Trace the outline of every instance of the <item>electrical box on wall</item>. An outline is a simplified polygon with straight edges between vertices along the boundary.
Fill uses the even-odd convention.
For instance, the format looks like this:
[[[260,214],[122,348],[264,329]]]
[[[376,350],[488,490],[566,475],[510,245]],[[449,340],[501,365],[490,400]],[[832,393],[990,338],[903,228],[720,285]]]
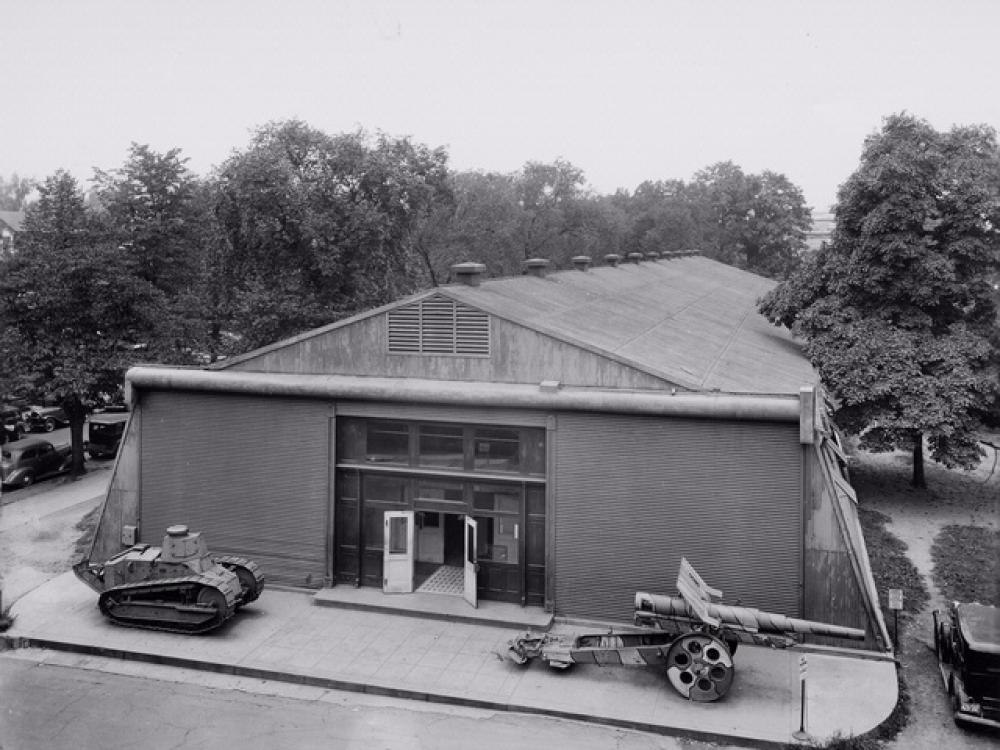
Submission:
[[[123,525],[121,538],[122,544],[130,546],[134,545],[136,542],[137,526],[133,525]]]

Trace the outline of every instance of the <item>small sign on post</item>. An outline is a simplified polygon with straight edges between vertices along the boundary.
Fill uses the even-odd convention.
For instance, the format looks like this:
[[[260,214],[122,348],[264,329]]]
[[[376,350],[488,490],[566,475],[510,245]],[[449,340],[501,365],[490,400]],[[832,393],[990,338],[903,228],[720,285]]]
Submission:
[[[902,645],[898,635],[898,614],[899,610],[903,609],[903,593],[902,589],[896,589],[890,588],[888,591],[888,608],[893,611],[894,629],[893,637],[898,651],[902,652]]]
[[[809,735],[806,727],[807,717],[807,682],[806,682],[808,666],[807,658],[806,654],[801,654],[798,661],[800,688],[800,725],[798,730],[791,735],[797,740],[804,741],[809,739]]]

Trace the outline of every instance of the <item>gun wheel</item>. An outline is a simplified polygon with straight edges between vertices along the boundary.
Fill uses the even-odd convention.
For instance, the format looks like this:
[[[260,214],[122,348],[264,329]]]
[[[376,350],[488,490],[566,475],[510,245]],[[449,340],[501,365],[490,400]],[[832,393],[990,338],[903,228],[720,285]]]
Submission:
[[[710,702],[723,697],[728,691],[733,681],[734,671],[732,656],[723,641],[711,635],[699,633],[692,633],[680,637],[671,644],[667,654],[667,673],[669,681],[676,691],[686,698],[699,702]]]

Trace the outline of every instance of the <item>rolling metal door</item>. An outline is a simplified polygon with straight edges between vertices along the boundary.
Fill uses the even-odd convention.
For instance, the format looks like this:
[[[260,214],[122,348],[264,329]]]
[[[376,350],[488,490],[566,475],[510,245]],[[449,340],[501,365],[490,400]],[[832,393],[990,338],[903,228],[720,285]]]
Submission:
[[[269,582],[298,586],[322,586],[325,570],[328,487],[330,472],[329,407],[323,402],[180,392],[142,392],[140,538],[144,543],[159,544],[167,526],[182,523],[205,534],[211,552],[249,556],[260,564]]]
[[[635,590],[673,594],[680,557],[687,557],[708,583],[724,592],[725,601],[800,616],[802,555],[801,458],[797,424],[734,422],[572,414],[560,414],[556,433],[555,580],[557,614],[615,621],[631,620]]]

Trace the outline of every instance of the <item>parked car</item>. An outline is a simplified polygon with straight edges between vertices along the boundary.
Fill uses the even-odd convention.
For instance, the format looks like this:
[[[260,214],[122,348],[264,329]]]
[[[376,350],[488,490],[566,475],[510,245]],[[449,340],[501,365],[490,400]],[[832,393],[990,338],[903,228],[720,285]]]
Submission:
[[[950,697],[956,723],[988,726],[1000,730],[1000,608],[976,603],[969,604],[953,602],[945,613],[934,610],[934,638],[941,674]]]
[[[114,457],[117,453],[128,418],[128,413],[108,412],[91,415],[89,420],[87,450],[91,458],[97,459]]]
[[[36,481],[70,470],[72,464],[72,450],[70,445],[56,447],[47,440],[39,438],[27,438],[16,443],[7,443],[0,450],[0,482],[3,486],[28,487]]]
[[[28,410],[28,423],[31,431],[38,431],[51,432],[58,427],[69,426],[69,418],[61,407],[54,406],[50,407],[38,406],[30,406]]]
[[[0,440],[0,445],[10,442],[19,440],[28,430],[26,423],[23,420],[21,410],[11,406],[2,406],[0,409]]]

